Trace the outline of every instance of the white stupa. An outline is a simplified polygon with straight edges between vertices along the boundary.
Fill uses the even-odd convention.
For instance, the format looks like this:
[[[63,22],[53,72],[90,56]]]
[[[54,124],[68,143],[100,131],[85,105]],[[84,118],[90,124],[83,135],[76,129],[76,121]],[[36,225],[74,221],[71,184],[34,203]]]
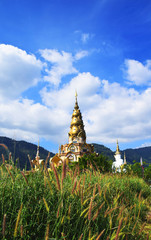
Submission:
[[[112,169],[118,172],[121,172],[121,167],[124,163],[123,159],[121,158],[121,154],[119,148],[118,139],[117,142],[117,146],[116,151],[114,156],[115,158],[115,160],[112,165]],[[126,161],[126,158],[125,159]]]

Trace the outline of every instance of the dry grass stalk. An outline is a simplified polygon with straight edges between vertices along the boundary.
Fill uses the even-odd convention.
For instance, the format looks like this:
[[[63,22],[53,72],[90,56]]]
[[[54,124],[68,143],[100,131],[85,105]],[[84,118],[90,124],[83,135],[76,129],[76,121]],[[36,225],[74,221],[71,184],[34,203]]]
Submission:
[[[127,223],[129,216],[127,215],[124,219],[124,224],[127,225]]]
[[[8,172],[11,177],[11,178],[14,183],[14,180],[12,175],[8,167],[6,165],[6,168]]]
[[[105,203],[104,201],[98,209],[96,213],[93,218],[93,221],[95,221],[95,220],[98,216],[99,213]]]
[[[119,239],[118,238],[118,237],[121,227],[123,219],[122,217],[119,223],[116,235],[115,240]]]
[[[62,231],[61,234],[64,240],[66,240],[65,235]]]
[[[66,160],[64,160],[63,163],[63,169],[62,174],[63,180],[66,176]]]
[[[30,164],[32,170],[33,168],[33,164],[31,160],[30,155],[28,153],[28,157]]]
[[[72,184],[74,180],[77,175],[78,166],[76,166],[72,180]]]
[[[90,182],[92,180],[91,175],[91,171],[90,174]]]
[[[53,163],[51,165],[56,178],[58,189],[59,191],[60,189],[60,184],[58,174],[56,169]]]
[[[66,160],[64,160],[63,163],[62,172],[61,185],[61,190],[63,187],[63,183],[64,179],[66,176]]]
[[[83,205],[83,187],[82,185],[81,192],[81,205]]]
[[[49,180],[45,175],[46,182],[48,183],[50,191],[51,189],[52,191],[52,188]]]
[[[25,180],[28,185],[28,181],[23,171],[21,171],[21,173]]]
[[[73,194],[74,191],[76,187],[77,182],[77,178],[76,177],[73,188],[71,193]]]
[[[71,203],[70,203],[68,211],[68,216],[70,219],[71,209]]]
[[[91,229],[89,229],[89,238],[88,239],[90,240],[91,238]]]
[[[46,229],[46,231],[45,240],[49,240],[49,224],[48,222]]]
[[[20,219],[22,209],[23,205],[23,203],[22,203],[20,208],[18,214],[15,226],[14,235],[14,237],[17,237],[17,231]]]
[[[146,224],[146,223],[145,221],[141,228],[138,234],[139,235],[140,235],[144,228]]]
[[[93,165],[91,163],[91,167],[93,171],[93,173],[96,177],[96,171]]]
[[[96,183],[94,186],[93,193],[93,200],[95,197],[96,187]]]
[[[49,214],[49,208],[47,203],[44,197],[43,196],[43,200],[47,211]]]
[[[122,206],[117,218],[118,219],[122,218],[121,217],[121,213],[122,215],[124,208],[125,210],[125,206]]]
[[[21,234],[21,238],[23,238],[23,225],[21,225],[20,230]]]
[[[2,228],[2,232],[3,238],[5,236],[6,222],[6,214],[4,214]]]
[[[77,171],[78,175],[79,177],[80,173],[79,163],[77,167],[78,171],[78,173]]]
[[[46,180],[45,171],[44,174],[44,185],[46,188]]]
[[[140,191],[139,195],[138,199],[139,197],[139,201],[141,201],[141,196],[142,192]]]
[[[119,208],[120,207],[116,207],[114,208],[113,208],[106,212],[105,213],[104,217],[105,217],[109,214],[113,212],[115,210]]]
[[[80,185],[82,178],[82,176],[79,180],[78,185],[77,183],[77,188],[79,192],[79,196],[80,194],[80,188],[81,190]]]
[[[109,205],[104,214],[105,217],[106,215],[106,214],[109,210]]]
[[[89,222],[91,220],[92,206],[93,198],[91,198],[90,204],[89,207],[88,218]]]
[[[44,166],[47,170],[47,164],[50,156],[50,152],[49,152],[45,162]]]
[[[77,240],[81,240],[83,236],[83,232],[80,236],[81,237]]]
[[[100,185],[98,184],[97,186],[99,194],[100,197],[102,193]]]
[[[3,153],[2,156],[3,164],[5,164],[5,159]]]
[[[60,206],[59,204],[56,216],[58,219],[60,211]]]
[[[85,185],[85,180],[86,176],[84,174],[83,185],[83,189]]]
[[[45,162],[44,165],[45,174],[46,172],[48,177],[49,175],[49,174],[47,166],[48,161],[50,157],[50,152],[49,152]]]
[[[12,155],[10,151],[9,156],[9,163],[12,159]]]
[[[97,240],[99,240],[103,233],[104,233],[105,229],[102,231],[101,232],[96,239]]]

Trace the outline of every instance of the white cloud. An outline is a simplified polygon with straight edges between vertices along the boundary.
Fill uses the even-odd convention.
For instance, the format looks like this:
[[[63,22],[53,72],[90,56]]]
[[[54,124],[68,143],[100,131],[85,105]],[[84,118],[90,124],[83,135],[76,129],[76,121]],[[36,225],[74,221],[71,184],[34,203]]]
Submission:
[[[101,142],[105,144],[113,142],[118,138],[120,142],[133,141],[140,139],[147,139],[151,138],[151,109],[148,107],[151,99],[151,88],[149,87],[140,92],[129,86],[125,87],[116,82],[110,83],[106,80],[99,79],[88,72],[79,73],[77,69],[74,67],[74,63],[89,54],[83,50],[74,55],[64,52],[59,52],[56,50],[45,49],[40,51],[45,61],[47,61],[47,67],[48,75],[45,79],[47,82],[43,85],[40,93],[41,95],[42,103],[35,103],[32,100],[19,98],[22,92],[34,85],[40,78],[40,72],[44,65],[41,61],[36,59],[36,57],[10,45],[0,45],[0,82],[1,86],[0,91],[0,135],[5,135],[13,138],[15,132],[16,138],[32,141],[36,141],[39,137],[63,144],[68,141],[68,133],[70,125],[72,111],[74,106],[74,101],[75,89],[78,93],[78,100],[85,126],[88,142]],[[147,61],[146,65],[134,60],[126,60],[127,71],[130,81],[138,85],[143,84],[149,84],[150,80],[150,75],[151,61]],[[71,80],[55,89],[50,87],[50,83],[59,84],[63,77],[73,73],[76,75]],[[139,70],[136,72],[135,66]]]
[[[88,33],[84,33],[81,35],[81,39],[83,43],[85,43],[89,40],[90,36],[90,34]]]
[[[136,148],[139,148],[150,147],[151,146],[151,142],[146,142],[142,144],[140,144],[142,145]]]
[[[48,91],[45,87],[41,92],[41,96],[44,103],[46,105],[52,108],[60,108],[65,109],[68,111],[70,111],[74,105],[74,99],[75,91],[77,90],[81,104],[84,108],[89,108],[93,106],[97,101],[98,99],[97,100],[98,95],[95,93],[99,90],[101,82],[98,77],[95,77],[89,73],[79,73],[76,77],[72,78],[70,82],[66,84],[60,90],[56,90]]]
[[[91,39],[94,37],[94,34],[86,33],[82,33],[81,36],[82,43],[85,44]]]
[[[100,102],[92,109],[86,114],[86,125],[89,138],[90,141],[110,142],[114,142],[118,138],[123,142],[129,141],[133,141],[138,139],[149,138],[151,137],[151,119],[150,121],[151,110],[148,106],[148,102],[151,97],[151,89],[148,89],[140,94],[136,90],[132,89],[125,88],[116,83],[111,84],[107,81],[102,81],[103,85],[102,86],[102,94],[103,98],[100,97]]]
[[[80,51],[78,52],[77,52],[75,56],[75,60],[78,60],[84,57],[89,55],[89,52],[87,51]]]
[[[135,60],[127,59],[125,61],[125,67],[124,71],[126,75],[126,79],[131,83],[138,85],[151,85],[151,60],[147,60],[146,62],[147,63],[143,65],[141,62]]]
[[[148,108],[148,102],[150,102],[151,96],[151,89],[149,88],[141,93],[132,88],[123,87],[119,84],[115,82],[111,84],[106,80],[101,80],[97,77],[95,77],[89,73],[81,73],[72,79],[68,84],[64,85],[62,89],[49,92],[45,88],[41,93],[42,98],[45,104],[52,108],[59,109],[64,109],[70,116],[71,121],[71,111],[74,106],[74,93],[76,88],[78,92],[78,99],[80,107],[82,113],[87,134],[88,142],[97,142],[108,143],[115,142],[117,138],[122,142],[131,141],[143,138],[147,138],[151,137],[151,122],[150,118],[151,112],[150,108]],[[69,119],[66,125],[66,129],[69,129]],[[67,132],[66,133],[66,141],[67,139]]]
[[[32,101],[27,99],[23,99],[21,103],[17,100],[7,102],[7,104],[4,103],[0,104],[0,127],[1,125],[0,131],[0,135],[4,135],[6,132],[6,136],[13,137],[14,132],[17,139],[23,139],[25,140],[30,139],[31,141],[36,138],[41,137],[47,138],[54,141],[59,139],[56,138],[60,135],[60,140],[64,134],[64,130],[66,126],[68,119],[68,113],[63,110],[59,109],[58,110],[54,109],[50,109],[38,103],[36,104]]]
[[[75,98],[74,97],[74,90],[77,86],[79,106],[81,110],[87,135],[88,142],[101,142],[105,144],[115,142],[117,138],[122,142],[151,138],[151,122],[150,118],[151,114],[151,110],[148,106],[148,103],[151,98],[151,89],[149,88],[140,94],[133,89],[125,88],[116,83],[111,84],[106,80],[101,80],[98,78],[93,76],[89,73],[83,73],[72,79],[70,83],[66,84],[62,89],[50,92],[43,93],[48,102],[49,106],[47,106],[24,99],[20,102],[16,100],[5,104],[0,104],[0,135],[5,133],[12,138],[14,132],[18,138],[32,141],[39,137],[63,144],[68,141],[68,135]]]
[[[43,67],[43,65],[41,61],[36,59],[35,55],[28,54],[24,51],[16,47],[10,45],[0,44],[0,89],[1,101],[3,97],[4,98],[14,98],[19,97],[22,92],[26,90],[30,87],[36,85],[37,83],[40,79],[41,75],[41,71]]]
[[[68,53],[63,51],[60,53],[59,54],[58,50],[52,49],[46,49],[44,50],[40,50],[40,52],[43,58],[47,61],[51,63],[52,65],[50,69],[51,70],[47,69],[46,68],[47,76],[44,77],[44,80],[57,86],[60,84],[61,80],[62,77],[69,74],[73,74],[79,72],[73,66],[74,58],[71,53]]]

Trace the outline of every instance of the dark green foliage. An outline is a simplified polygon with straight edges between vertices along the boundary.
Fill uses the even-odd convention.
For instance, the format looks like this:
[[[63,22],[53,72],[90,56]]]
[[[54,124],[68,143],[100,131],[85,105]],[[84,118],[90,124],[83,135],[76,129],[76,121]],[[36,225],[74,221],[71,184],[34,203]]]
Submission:
[[[98,170],[103,173],[107,172],[111,172],[112,170],[112,161],[107,158],[109,157],[104,156],[101,154],[99,154],[101,155],[93,153],[95,154],[87,155],[85,154],[84,156],[79,159],[79,165],[80,169],[84,169],[93,168],[92,171],[93,169]]]
[[[124,174],[126,173],[128,175],[134,175],[138,177],[143,178],[147,183],[151,184],[151,165],[150,163],[147,167],[143,167],[146,165],[144,163],[142,167],[141,164],[137,162],[132,163],[134,164],[126,164],[124,167],[126,171]]]
[[[144,168],[144,178],[151,186],[151,164],[148,164],[150,165],[146,168]]]

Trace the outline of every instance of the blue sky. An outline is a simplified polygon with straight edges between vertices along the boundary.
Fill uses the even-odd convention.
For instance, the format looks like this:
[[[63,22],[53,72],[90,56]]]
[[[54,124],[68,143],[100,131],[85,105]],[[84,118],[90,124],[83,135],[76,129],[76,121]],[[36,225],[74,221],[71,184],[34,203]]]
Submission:
[[[88,142],[100,143],[113,149],[116,149],[116,139],[119,139],[121,149],[151,145],[151,110],[150,106],[151,94],[151,8],[151,2],[146,0],[90,0],[84,1],[62,0],[0,0],[0,126],[0,135],[36,143],[40,140],[40,145],[51,151],[56,152],[59,145],[67,142],[71,116],[74,105],[74,93],[77,88],[79,105],[82,112]]]

